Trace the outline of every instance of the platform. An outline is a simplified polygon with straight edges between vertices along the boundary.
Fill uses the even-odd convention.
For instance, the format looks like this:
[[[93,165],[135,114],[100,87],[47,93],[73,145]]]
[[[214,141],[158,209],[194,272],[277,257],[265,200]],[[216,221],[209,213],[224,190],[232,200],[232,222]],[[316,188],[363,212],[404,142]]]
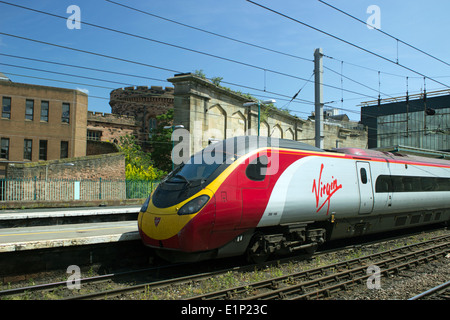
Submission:
[[[74,246],[132,240],[140,239],[137,226],[137,221],[119,221],[117,222],[88,223],[46,226],[27,227],[15,228],[6,228],[0,229],[0,253],[28,250],[61,247]]]
[[[78,219],[80,222],[101,222],[123,220],[131,220],[126,218],[129,216],[134,220],[141,206],[118,206],[116,207],[99,207],[77,208],[61,208],[39,209],[31,209],[19,210],[15,209],[9,210],[0,210],[0,228],[10,227],[12,226],[16,227],[59,224],[76,223]]]

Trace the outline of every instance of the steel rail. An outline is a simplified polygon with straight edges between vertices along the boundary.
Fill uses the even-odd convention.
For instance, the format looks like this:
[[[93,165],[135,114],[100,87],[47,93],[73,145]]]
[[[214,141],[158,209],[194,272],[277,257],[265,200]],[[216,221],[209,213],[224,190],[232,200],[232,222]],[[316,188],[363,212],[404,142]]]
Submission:
[[[439,294],[443,293],[441,292],[446,292],[450,287],[450,281],[449,281],[430,289],[415,296],[407,300],[418,300],[427,297],[433,296]],[[449,297],[447,295],[443,298],[449,299]]]
[[[420,243],[414,244],[391,250],[388,250],[363,257],[350,260],[344,261],[329,265],[282,276],[249,284],[238,286],[196,296],[185,299],[188,300],[195,300],[232,299],[240,294],[244,294],[248,292],[265,288],[274,290],[284,283],[289,282],[294,282],[305,281],[313,276],[324,274],[331,272],[335,274],[322,278],[322,281],[329,281],[337,275],[338,279],[341,275],[334,272],[335,270],[339,270],[344,268],[349,269],[356,265],[363,265],[369,262],[373,262],[376,260],[387,260],[387,257],[391,257],[391,259],[396,259],[395,255],[399,258],[408,255],[416,255],[420,248],[430,246],[432,247],[440,244],[445,246],[449,246],[448,240],[450,239],[450,235],[444,235]],[[343,275],[350,271],[345,271],[341,273]],[[361,267],[366,271],[367,266]],[[248,299],[254,299],[253,296]],[[421,249],[428,250],[431,248]]]
[[[81,278],[78,280],[80,284],[95,283],[109,280],[115,278],[119,277],[123,277],[135,274],[142,273],[154,270],[161,270],[167,268],[179,267],[186,264],[173,264],[160,266],[127,271],[113,273],[102,275],[95,276],[91,277]],[[27,292],[34,292],[44,290],[48,290],[56,288],[63,286],[68,286],[66,285],[72,281],[67,280],[58,282],[39,284],[30,286],[13,288],[0,291],[0,297],[18,295]]]
[[[360,283],[368,279],[371,275],[367,273],[367,265],[349,270],[296,285],[290,286],[248,298],[252,300],[257,299],[286,299],[289,295],[300,294],[291,298],[292,300],[317,298],[322,297],[329,297],[334,292],[347,289],[355,284]],[[408,253],[400,256],[381,261],[374,262],[377,266],[381,268],[381,275],[389,275],[408,268],[412,265],[417,265],[421,263],[433,260],[440,256],[445,256],[450,248],[450,243],[445,243],[434,247],[425,249],[415,252]],[[312,287],[320,287],[309,292],[305,292]]]

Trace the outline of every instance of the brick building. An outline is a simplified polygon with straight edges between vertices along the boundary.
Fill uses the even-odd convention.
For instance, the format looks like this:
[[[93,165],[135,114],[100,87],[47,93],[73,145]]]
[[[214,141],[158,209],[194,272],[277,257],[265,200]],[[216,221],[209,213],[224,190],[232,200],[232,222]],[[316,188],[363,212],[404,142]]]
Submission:
[[[88,143],[91,141],[100,141],[104,142],[119,143],[119,136],[132,135],[136,135],[139,130],[139,128],[134,117],[123,115],[88,111],[87,116],[87,137]]]
[[[23,163],[86,156],[86,132],[88,95],[77,90],[11,82],[7,77],[0,77],[1,116],[0,121],[0,177],[5,175],[7,163]]]
[[[135,134],[138,140],[143,144],[147,140],[153,129],[156,129],[157,124],[156,117],[165,113],[170,109],[174,108],[174,87],[168,87],[164,88],[160,86],[139,86],[122,88],[114,90],[110,93],[110,104],[112,114],[131,117],[135,119],[136,130]]]

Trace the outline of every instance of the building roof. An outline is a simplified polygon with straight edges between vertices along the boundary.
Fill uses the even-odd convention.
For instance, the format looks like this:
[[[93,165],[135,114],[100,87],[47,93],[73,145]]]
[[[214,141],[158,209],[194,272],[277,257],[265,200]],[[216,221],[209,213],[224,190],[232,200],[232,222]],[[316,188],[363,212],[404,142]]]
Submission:
[[[0,73],[0,81],[10,81],[11,83],[11,80],[1,72]]]

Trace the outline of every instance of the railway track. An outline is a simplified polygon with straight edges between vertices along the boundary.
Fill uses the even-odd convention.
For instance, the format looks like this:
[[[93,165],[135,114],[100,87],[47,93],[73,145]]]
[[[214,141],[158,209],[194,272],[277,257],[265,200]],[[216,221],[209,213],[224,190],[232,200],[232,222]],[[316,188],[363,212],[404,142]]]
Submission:
[[[406,266],[392,266],[381,263],[385,260],[399,260],[403,256],[403,263],[411,265],[415,262],[408,261],[407,257],[415,257],[423,262],[430,261],[444,252],[448,252],[450,234],[434,238],[424,242],[378,253],[360,258],[348,260],[325,266],[253,283],[242,286],[214,292],[189,298],[182,297],[182,299],[270,299],[293,298],[293,294],[288,290],[300,292],[304,295],[307,291],[316,290],[316,294],[309,294],[309,297],[323,298],[336,291],[349,288],[356,283],[365,281],[368,276],[366,273],[368,265],[375,264],[383,269],[383,274],[397,272]],[[90,290],[95,292],[87,294],[78,294],[74,292],[58,299],[101,299],[122,298],[129,299],[134,297],[129,294],[150,293],[156,289],[185,284],[192,285],[198,284],[205,280],[237,271],[241,272],[246,271],[267,268],[270,264],[266,262],[265,266],[256,265],[235,267],[189,275],[163,280],[155,280],[135,285],[127,284],[120,288],[105,290],[108,286],[104,286],[100,289],[94,285]],[[66,287],[67,281],[0,291],[0,299],[6,298],[23,293],[32,292],[36,290],[54,290],[59,287]],[[107,282],[114,278],[140,273],[160,273],[159,269],[154,267],[121,274],[113,274],[81,279],[83,288],[89,283]],[[439,246],[440,252],[426,256],[416,256],[422,251],[429,252],[433,246]],[[272,262],[274,266],[281,260]],[[283,263],[293,258],[287,258]],[[322,253],[314,255],[320,257]]]
[[[442,284],[428,290],[424,292],[409,299],[407,300],[424,300],[435,299],[450,300],[450,281],[447,282]]]
[[[194,300],[235,299],[249,300],[262,299],[313,299],[330,297],[335,292],[349,289],[353,286],[364,283],[371,275],[366,274],[369,266],[377,266],[381,276],[391,275],[401,271],[439,258],[446,255],[450,250],[450,236],[444,236],[435,239],[393,250],[389,250],[364,257],[341,262],[310,270],[258,282],[252,284],[200,295],[190,298]]]

